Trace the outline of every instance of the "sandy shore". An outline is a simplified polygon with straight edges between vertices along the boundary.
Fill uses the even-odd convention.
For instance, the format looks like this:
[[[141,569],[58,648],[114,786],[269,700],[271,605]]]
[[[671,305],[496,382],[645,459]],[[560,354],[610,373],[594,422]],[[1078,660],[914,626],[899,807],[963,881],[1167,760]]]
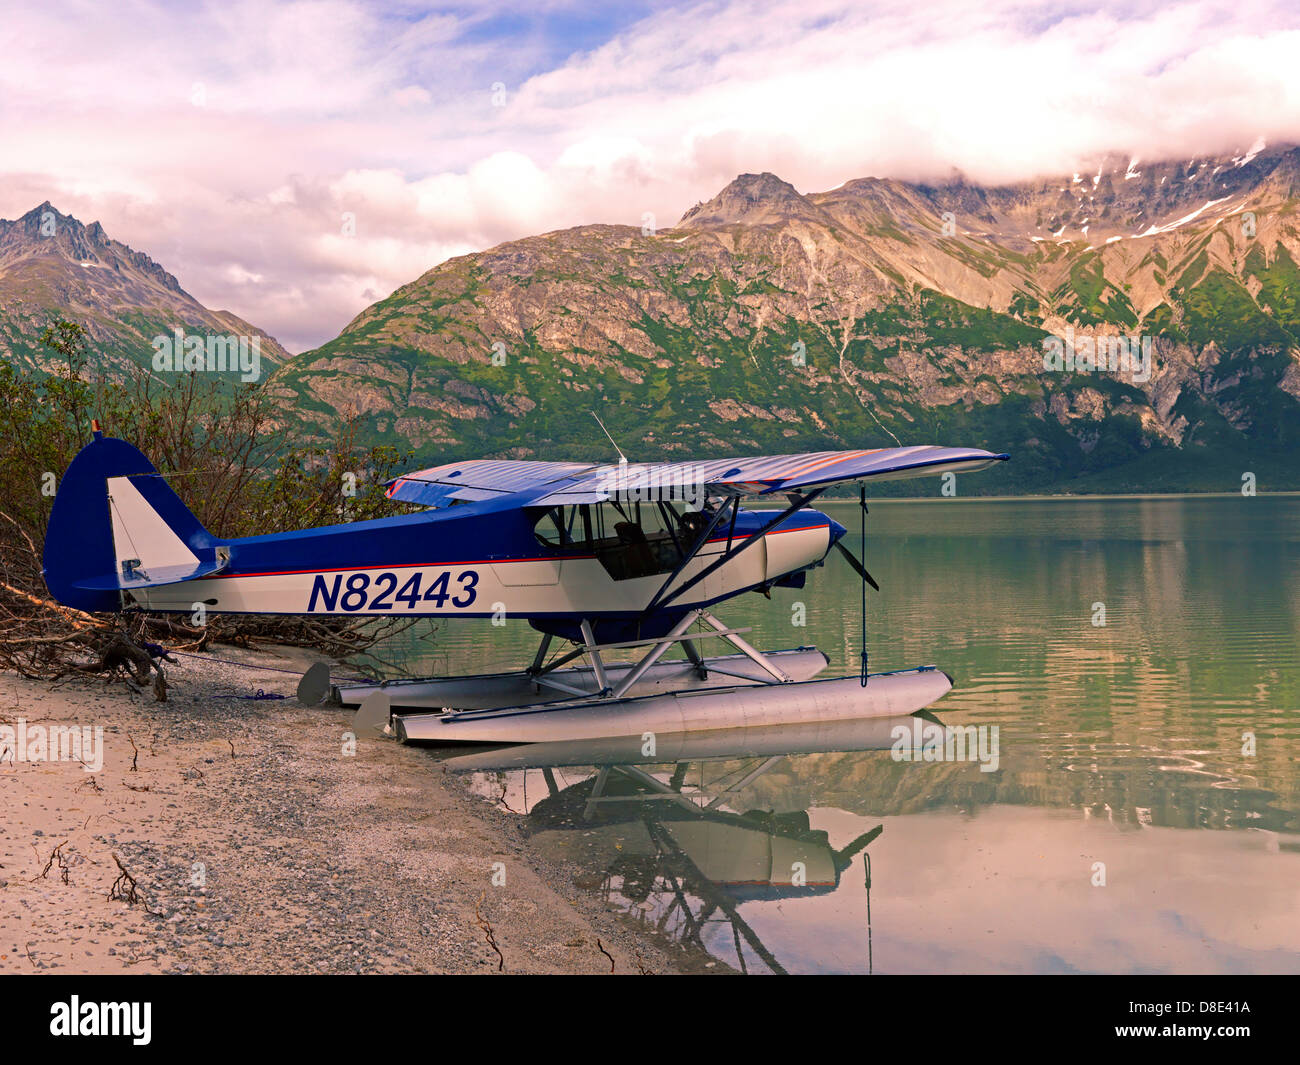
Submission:
[[[297,678],[265,667],[305,669],[307,657],[221,650],[219,656],[245,663],[237,667],[189,657],[167,668],[173,686],[167,703],[92,679],[53,686],[0,674],[0,726],[37,725],[103,726],[103,766],[93,773],[77,761],[29,761],[0,750],[0,973],[497,972],[499,961],[475,910],[488,922],[508,973],[609,973],[626,973],[670,971],[670,959],[573,886],[573,871],[549,864],[531,851],[512,816],[468,792],[465,779],[444,772],[434,755],[379,736],[358,738],[355,754],[344,753],[352,713],[336,708],[302,708],[293,697]],[[114,853],[138,884],[135,904],[108,898],[119,872]],[[257,701],[219,696],[252,694],[259,689],[288,698]],[[494,886],[494,863],[503,863],[505,885]]]

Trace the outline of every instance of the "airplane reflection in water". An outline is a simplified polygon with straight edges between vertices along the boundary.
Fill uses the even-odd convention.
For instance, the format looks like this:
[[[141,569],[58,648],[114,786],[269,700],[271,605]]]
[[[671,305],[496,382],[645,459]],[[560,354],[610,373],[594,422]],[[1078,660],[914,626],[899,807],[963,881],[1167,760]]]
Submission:
[[[867,848],[884,830],[879,824],[836,849],[826,831],[812,829],[807,811],[781,813],[727,808],[742,791],[792,754],[881,750],[894,745],[893,729],[914,722],[910,715],[902,717],[659,736],[652,754],[645,754],[641,736],[595,741],[560,741],[497,749],[449,759],[443,764],[459,773],[541,769],[548,793],[527,810],[530,833],[536,842],[579,846],[585,868],[600,870],[599,892],[610,902],[620,898],[661,933],[702,954],[716,953],[716,937],[729,929],[737,967],[748,973],[752,954],[773,974],[787,971],[740,912],[744,902],[796,899],[833,893],[860,853],[867,895],[862,921],[862,955],[871,971],[870,860]],[[705,782],[705,762],[752,759],[739,770]],[[577,783],[560,786],[555,771],[577,766],[593,771]]]
[[[996,774],[970,764],[898,762],[885,752],[905,718],[659,737],[653,757],[641,754],[641,736],[601,743],[552,743],[483,751],[451,759],[448,767],[480,774],[474,789],[518,814],[539,853],[582,870],[575,883],[684,947],[683,967],[719,962],[753,972],[870,972],[879,952],[882,971],[1001,973],[1118,972],[1214,973],[1295,972],[1300,964],[1300,925],[1294,920],[1300,849],[1292,808],[1224,764],[1190,766],[1182,754],[1080,735],[1044,735],[1033,722],[999,717],[1004,755]],[[796,885],[792,865],[801,859],[807,874]],[[965,713],[944,713],[949,722],[973,720]],[[1105,865],[1106,884],[1097,883],[1097,862]]]

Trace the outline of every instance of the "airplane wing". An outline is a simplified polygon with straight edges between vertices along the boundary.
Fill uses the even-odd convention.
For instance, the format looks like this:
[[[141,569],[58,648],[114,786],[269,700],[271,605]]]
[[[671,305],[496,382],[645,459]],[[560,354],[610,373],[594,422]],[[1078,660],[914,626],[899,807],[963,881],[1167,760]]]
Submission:
[[[700,462],[611,465],[597,468],[576,481],[562,485],[530,501],[529,505],[547,506],[599,502],[606,499],[642,495],[647,491],[687,493],[701,487],[707,495],[756,496],[807,490],[835,483],[869,479],[892,480],[982,469],[1010,457],[978,449],[929,446],[908,447],[715,460]]]
[[[451,463],[414,472],[387,482],[387,496],[392,499],[432,507],[443,506],[454,500],[472,502],[520,492],[530,488],[545,489],[598,468],[598,464],[513,460],[469,460],[459,463]]]
[[[589,464],[506,460],[475,460],[436,467],[395,479],[387,489],[390,498],[436,507],[454,499],[473,501],[536,489],[536,495],[521,498],[520,506],[554,506],[599,502],[657,491],[669,498],[703,491],[709,495],[762,495],[806,490],[836,483],[860,480],[891,480],[983,469],[1010,456],[971,448],[917,446],[670,463]]]

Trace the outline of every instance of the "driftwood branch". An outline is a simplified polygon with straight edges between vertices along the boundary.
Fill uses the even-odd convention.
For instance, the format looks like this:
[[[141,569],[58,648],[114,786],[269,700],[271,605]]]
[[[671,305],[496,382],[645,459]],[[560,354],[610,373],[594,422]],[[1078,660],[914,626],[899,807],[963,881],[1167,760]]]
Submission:
[[[122,901],[131,906],[142,905],[146,911],[156,916],[161,916],[157,912],[151,909],[146,899],[140,893],[136,879],[126,868],[118,852],[113,852],[112,856],[119,870],[119,875],[114,881],[107,896],[110,901]]]
[[[69,841],[65,839],[53,849],[43,868],[42,872],[33,878],[33,882],[47,877],[56,861],[61,871],[61,879],[64,884],[69,883],[69,868],[62,853],[62,849]]]
[[[486,888],[475,904],[475,919],[478,926],[484,934],[488,944],[498,957],[498,972],[504,971],[504,957],[497,943],[492,925],[485,915],[481,911],[481,905],[486,895]]]

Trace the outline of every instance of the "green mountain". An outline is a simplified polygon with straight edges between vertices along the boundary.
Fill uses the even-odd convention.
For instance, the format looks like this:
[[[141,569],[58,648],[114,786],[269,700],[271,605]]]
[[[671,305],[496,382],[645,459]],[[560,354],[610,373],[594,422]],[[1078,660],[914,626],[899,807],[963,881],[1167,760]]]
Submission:
[[[212,351],[230,363],[227,338],[257,338],[263,379],[289,356],[275,339],[230,312],[209,310],[183,290],[175,277],[146,255],[108,237],[98,222],[86,225],[45,202],[14,221],[0,220],[0,358],[25,369],[49,370],[51,354],[39,341],[47,324],[64,317],[88,330],[88,369],[122,377],[132,364],[154,368],[155,338],[164,337],[174,343],[175,329],[204,342],[204,365],[211,337],[224,342]],[[237,380],[240,374],[227,371],[222,378]]]
[[[632,459],[923,443],[972,444],[1013,452],[1015,462],[963,482],[962,492],[1235,489],[1253,472],[1262,490],[1300,487],[1300,148],[1278,147],[1224,158],[1155,162],[1108,157],[1095,172],[987,189],[958,178],[933,186],[868,178],[806,196],[772,174],[743,175],[666,230],[595,224],[536,236],[444,262],[361,313],[337,338],[284,364],[269,384],[325,435],[343,410],[360,415],[368,438],[412,448],[420,461],[476,455],[553,458],[606,458],[611,451],[589,413],[597,412]],[[1044,368],[1050,344],[1107,345],[1115,336],[1136,337],[1150,353],[1150,373]]]

